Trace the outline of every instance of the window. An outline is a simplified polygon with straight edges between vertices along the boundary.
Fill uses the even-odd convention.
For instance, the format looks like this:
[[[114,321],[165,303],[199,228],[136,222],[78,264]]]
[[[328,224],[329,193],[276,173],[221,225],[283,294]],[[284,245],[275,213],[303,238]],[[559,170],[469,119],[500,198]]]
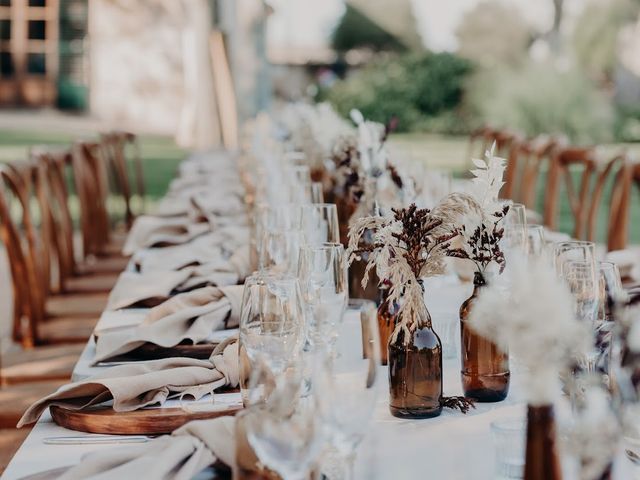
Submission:
[[[14,70],[13,60],[11,52],[6,51],[0,51],[0,77],[8,77],[14,75]]]
[[[44,53],[29,53],[27,56],[27,72],[30,74],[37,74],[44,75],[46,72],[46,58]]]
[[[28,38],[31,40],[44,40],[46,37],[46,21],[42,20],[30,20],[28,23]]]
[[[30,7],[45,7],[46,5],[46,0],[29,0],[29,2],[28,2]]]
[[[3,19],[1,20],[0,21],[0,40],[10,40],[11,38],[11,21],[7,19]]]

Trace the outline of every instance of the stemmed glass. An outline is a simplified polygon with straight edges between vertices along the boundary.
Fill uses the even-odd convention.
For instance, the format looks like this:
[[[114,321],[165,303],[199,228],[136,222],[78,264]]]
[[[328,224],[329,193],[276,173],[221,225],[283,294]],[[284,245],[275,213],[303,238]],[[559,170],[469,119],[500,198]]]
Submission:
[[[336,341],[338,328],[341,323],[348,300],[348,283],[344,247],[339,243],[325,243],[318,246],[306,245],[301,249],[298,273],[302,293],[308,316],[308,340],[313,344],[332,344]]]
[[[530,256],[536,257],[540,257],[544,253],[545,245],[545,240],[544,227],[540,225],[527,225],[527,238],[528,252]]]
[[[280,378],[291,362],[300,357],[305,336],[304,313],[298,281],[295,277],[263,272],[258,272],[248,277],[245,282],[240,315],[239,334],[240,384],[244,402],[247,398],[247,381],[256,364],[264,364],[273,375],[270,379],[263,378],[264,389],[278,383]]]
[[[316,204],[301,205],[300,210],[300,226],[305,236],[305,239],[308,244],[319,245],[327,242],[336,243],[340,241],[338,217],[336,204],[318,203]]]
[[[304,245],[304,236],[301,230],[297,229],[270,229],[264,232],[259,252],[259,265],[260,269],[274,272],[285,273],[295,275],[297,271],[299,254],[301,246]]]
[[[565,263],[572,260],[581,261],[586,261],[592,263],[595,270],[595,245],[593,242],[581,241],[567,241],[556,243],[554,247],[554,253],[553,257],[556,270],[558,276],[562,277]]]
[[[337,355],[321,348],[319,355],[321,359],[315,377],[316,386],[322,393],[318,398],[319,413],[326,438],[331,446],[335,449],[346,465],[346,470],[340,478],[349,479],[353,478],[353,469],[356,450],[365,435],[375,407],[378,383],[382,380],[383,370],[378,368],[380,364],[380,343],[377,319],[376,315],[364,315],[354,316],[350,315],[339,327],[339,346]]]
[[[299,357],[294,361],[289,363],[289,367],[276,386],[267,397],[253,394],[260,391],[254,385],[254,381],[260,383],[262,378],[274,375],[265,362],[257,362],[254,367],[251,382],[251,393],[248,403],[248,407],[242,417],[247,438],[256,455],[262,463],[279,474],[285,480],[305,480],[309,478],[311,468],[320,453],[322,446],[322,439],[320,419],[317,413],[317,402],[320,392],[314,389],[308,392],[303,371],[308,370],[304,364],[305,357]]]
[[[601,295],[600,290],[600,278],[593,262],[588,260],[568,260],[563,263],[562,268],[562,274],[573,296],[575,312],[577,319],[589,325],[594,336],[592,345],[590,350],[586,355],[586,368],[588,372],[594,372],[598,358],[600,353],[597,348],[597,335],[600,328],[604,322],[598,316],[598,309]]]

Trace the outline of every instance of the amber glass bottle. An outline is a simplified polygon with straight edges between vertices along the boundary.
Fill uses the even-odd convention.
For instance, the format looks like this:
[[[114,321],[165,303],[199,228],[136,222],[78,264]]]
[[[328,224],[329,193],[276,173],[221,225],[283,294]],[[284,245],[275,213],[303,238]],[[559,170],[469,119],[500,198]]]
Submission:
[[[417,327],[411,332],[403,327],[402,314],[408,314],[404,310],[399,313],[396,324],[389,346],[390,411],[395,416],[405,418],[428,418],[440,415],[442,408],[441,404],[443,388],[442,381],[442,346],[439,338],[432,328],[430,316],[426,306],[422,305],[414,315],[418,316],[410,322]],[[409,334],[409,338],[404,337]]]
[[[527,416],[527,437],[524,476],[524,480],[562,480],[562,475],[556,441],[556,431],[554,410],[552,405],[534,406],[529,405]]]
[[[480,290],[485,286],[485,280],[481,272],[475,272],[473,294],[462,305],[460,309],[461,331],[461,373],[464,395],[479,402],[496,402],[504,400],[508,393],[510,381],[510,375],[508,357],[508,353],[499,348],[494,342],[477,334],[468,326],[467,319]]]
[[[381,361],[382,365],[388,365],[388,356],[389,340],[395,327],[398,308],[397,304],[388,301],[389,284],[384,284],[380,289],[380,305],[377,311],[377,316],[379,328],[379,332],[381,351]]]

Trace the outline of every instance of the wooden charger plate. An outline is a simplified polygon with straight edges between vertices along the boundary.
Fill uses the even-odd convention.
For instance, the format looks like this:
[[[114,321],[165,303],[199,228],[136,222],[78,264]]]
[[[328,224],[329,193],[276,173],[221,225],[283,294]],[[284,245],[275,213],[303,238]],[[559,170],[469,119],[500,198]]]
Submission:
[[[128,412],[116,412],[110,407],[95,407],[79,411],[75,411],[58,406],[50,406],[50,413],[55,423],[65,428],[88,433],[126,435],[154,435],[169,434],[186,423],[195,420],[201,420],[234,415],[243,407],[231,407],[223,410],[211,411],[195,411],[191,412],[178,408],[161,408],[145,409]]]

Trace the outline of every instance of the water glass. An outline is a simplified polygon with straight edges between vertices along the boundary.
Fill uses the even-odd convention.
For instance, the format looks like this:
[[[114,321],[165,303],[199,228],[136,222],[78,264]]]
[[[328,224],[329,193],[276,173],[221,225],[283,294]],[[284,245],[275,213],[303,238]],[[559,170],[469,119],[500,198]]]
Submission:
[[[270,271],[277,273],[284,273],[295,275],[297,272],[299,254],[301,246],[305,244],[304,236],[301,230],[297,229],[283,229],[279,230],[269,230],[264,232],[261,244],[259,250],[259,266],[261,270]]]
[[[340,238],[337,207],[335,204],[320,203],[315,203],[301,206],[299,215],[301,228],[305,236],[305,241],[309,244],[316,245],[320,245],[324,243],[336,243],[340,242]]]
[[[332,344],[336,341],[338,328],[342,321],[344,312],[348,301],[348,282],[344,247],[339,243],[327,243],[317,246],[307,245],[301,249],[298,271],[298,276],[307,313],[308,333],[308,340],[313,344]]]
[[[544,227],[540,225],[527,225],[527,240],[528,252],[530,256],[535,257],[539,257],[543,255],[545,248],[546,243],[545,238]]]
[[[557,274],[562,277],[565,262],[573,260],[592,262],[595,268],[596,257],[595,256],[595,245],[593,242],[581,241],[566,241],[564,242],[559,242],[555,244],[553,258]]]
[[[497,479],[523,479],[524,471],[525,455],[526,423],[523,419],[517,418],[505,418],[496,420],[491,423],[491,430],[494,443],[495,453],[495,467]]]
[[[257,396],[265,397],[277,384],[278,380],[291,363],[297,361],[301,354],[304,341],[304,311],[298,282],[295,277],[262,272],[258,272],[245,279],[240,315],[239,332],[239,356],[240,384],[243,402],[247,401],[250,392],[248,386],[256,364],[262,364],[269,369],[261,369],[262,373],[269,372],[274,376],[260,378],[261,388]]]

